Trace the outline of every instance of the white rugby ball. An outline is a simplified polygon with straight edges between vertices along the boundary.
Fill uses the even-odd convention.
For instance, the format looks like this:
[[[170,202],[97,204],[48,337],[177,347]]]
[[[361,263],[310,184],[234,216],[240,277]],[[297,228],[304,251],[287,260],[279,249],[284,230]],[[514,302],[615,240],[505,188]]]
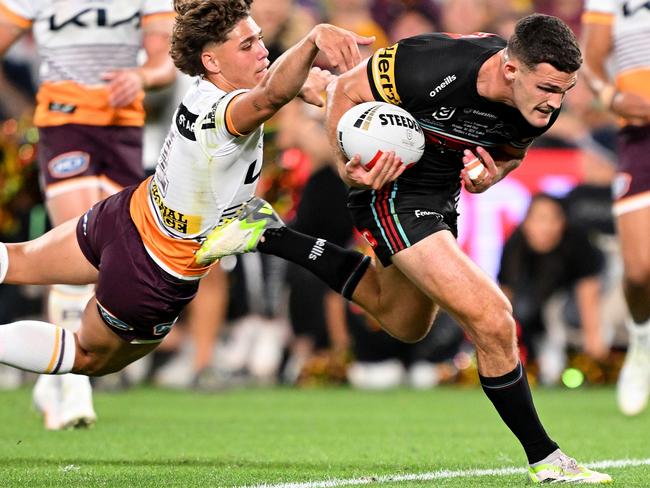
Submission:
[[[362,165],[368,169],[372,168],[383,152],[392,151],[401,158],[403,164],[409,167],[415,164],[422,156],[425,144],[424,136],[421,128],[413,116],[405,110],[397,106],[383,102],[373,101],[359,104],[346,111],[338,122],[337,129],[337,137],[340,148],[349,160],[356,154],[360,155]]]

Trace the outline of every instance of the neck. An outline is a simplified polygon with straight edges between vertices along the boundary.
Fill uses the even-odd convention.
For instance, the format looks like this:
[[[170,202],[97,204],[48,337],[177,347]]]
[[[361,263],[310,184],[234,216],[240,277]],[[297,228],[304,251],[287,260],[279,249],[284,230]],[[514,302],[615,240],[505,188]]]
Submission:
[[[477,81],[477,91],[480,96],[490,101],[504,103],[512,106],[511,92],[512,93],[511,83],[505,77],[503,71],[503,66],[505,62],[504,55],[504,50],[500,50],[485,61],[479,70]]]
[[[230,92],[236,90],[234,89],[238,89],[231,83],[220,74],[222,73],[213,74],[209,73],[204,75],[204,79],[210,82],[220,89],[226,92]]]

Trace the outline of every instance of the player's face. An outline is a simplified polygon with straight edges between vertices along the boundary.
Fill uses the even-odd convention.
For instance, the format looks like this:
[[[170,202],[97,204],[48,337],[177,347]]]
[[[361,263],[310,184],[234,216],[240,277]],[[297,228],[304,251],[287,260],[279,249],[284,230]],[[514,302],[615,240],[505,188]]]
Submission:
[[[536,127],[545,127],[550,121],[552,113],[560,107],[567,91],[574,86],[577,80],[577,73],[565,73],[556,69],[548,63],[540,63],[533,70],[521,65],[513,82],[513,94],[515,105],[530,124]]]
[[[251,88],[257,84],[264,76],[270,63],[267,57],[269,53],[263,42],[260,28],[250,16],[241,20],[229,34],[227,41],[214,47],[215,58],[219,61],[220,76],[231,89]]]

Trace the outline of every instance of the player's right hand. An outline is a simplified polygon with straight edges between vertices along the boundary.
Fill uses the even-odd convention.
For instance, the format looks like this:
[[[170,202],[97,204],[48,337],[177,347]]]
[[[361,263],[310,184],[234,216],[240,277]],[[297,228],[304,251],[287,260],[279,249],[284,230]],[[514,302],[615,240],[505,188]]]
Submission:
[[[143,78],[133,69],[117,69],[119,70],[108,71],[102,74],[102,79],[107,82],[107,87],[109,95],[109,103],[111,107],[123,107],[128,105],[134,101],[144,87]]]
[[[357,188],[378,190],[386,184],[398,178],[407,167],[402,163],[401,158],[397,157],[393,151],[389,151],[382,154],[370,171],[364,167],[361,163],[359,155],[355,155],[352,159],[345,164],[344,171],[341,176],[345,183],[349,186]]]
[[[328,24],[319,24],[313,28],[310,34],[312,40],[319,50],[324,53],[332,67],[336,68],[341,72],[345,72],[353,68],[361,61],[362,57],[359,49],[359,45],[369,45],[376,40],[374,36],[369,37],[361,36],[353,32]]]

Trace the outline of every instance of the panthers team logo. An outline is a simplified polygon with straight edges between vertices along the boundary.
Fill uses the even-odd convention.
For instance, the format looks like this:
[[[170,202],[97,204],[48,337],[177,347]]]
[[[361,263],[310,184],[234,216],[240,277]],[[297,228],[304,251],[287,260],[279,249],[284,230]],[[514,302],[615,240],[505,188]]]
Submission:
[[[60,155],[51,160],[48,164],[48,171],[53,178],[65,178],[81,174],[88,169],[90,161],[90,156],[87,152],[79,151],[72,151]]]

